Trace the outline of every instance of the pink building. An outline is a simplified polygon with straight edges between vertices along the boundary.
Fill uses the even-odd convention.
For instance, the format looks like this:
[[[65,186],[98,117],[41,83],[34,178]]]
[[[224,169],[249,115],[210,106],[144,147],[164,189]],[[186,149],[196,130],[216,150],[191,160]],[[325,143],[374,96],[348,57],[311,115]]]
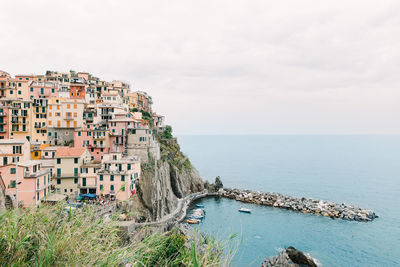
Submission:
[[[1,176],[4,182],[6,189],[6,193],[13,194],[19,205],[25,207],[35,207],[41,204],[42,201],[50,191],[52,184],[50,170],[42,168],[42,163],[38,160],[30,160],[18,163],[13,163],[0,167]]]
[[[32,81],[29,87],[30,88],[29,93],[30,99],[39,98],[45,98],[58,97],[58,84],[55,82],[42,82]]]
[[[122,157],[122,153],[112,153],[104,155],[102,163],[102,169],[98,170],[97,177],[98,192],[100,192],[100,195],[107,197],[114,197],[118,200],[127,200],[136,193],[136,186],[137,182],[140,177],[141,170],[139,158],[132,156],[126,157]]]
[[[100,162],[103,158],[103,155],[109,151],[109,140],[108,131],[104,129],[93,128],[93,125],[88,125],[89,128],[83,128],[79,129],[74,132],[74,148],[79,148],[86,147],[91,154],[92,160]]]
[[[128,113],[123,114],[115,114],[115,118],[108,120],[108,127],[110,135],[110,151],[115,152],[125,152],[126,145],[127,139],[127,129],[134,129],[143,127],[143,121],[133,118],[132,114]]]

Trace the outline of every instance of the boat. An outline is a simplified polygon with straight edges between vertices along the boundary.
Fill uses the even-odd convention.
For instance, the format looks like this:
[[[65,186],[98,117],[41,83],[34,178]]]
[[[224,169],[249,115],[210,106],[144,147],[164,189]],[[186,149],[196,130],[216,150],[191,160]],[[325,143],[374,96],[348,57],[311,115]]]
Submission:
[[[194,219],[201,220],[205,217],[203,216],[199,216],[194,215],[190,216],[190,219]]]
[[[237,211],[247,213],[251,213],[251,209],[243,208],[241,208]]]
[[[188,219],[187,222],[189,224],[198,224],[200,221],[201,220],[195,219]]]
[[[195,206],[199,208],[204,208],[204,205],[202,204],[196,204]]]

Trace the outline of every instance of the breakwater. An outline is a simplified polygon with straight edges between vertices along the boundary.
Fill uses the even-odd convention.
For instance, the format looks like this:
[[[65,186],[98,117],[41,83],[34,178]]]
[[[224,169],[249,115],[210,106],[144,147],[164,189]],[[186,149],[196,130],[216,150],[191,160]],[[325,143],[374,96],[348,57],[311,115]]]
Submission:
[[[254,191],[249,190],[233,189],[224,188],[219,190],[218,194],[223,197],[247,203],[270,206],[306,213],[310,213],[327,217],[341,219],[356,221],[361,221],[365,222],[370,221],[378,217],[373,211],[349,205],[343,203],[341,204],[319,200],[311,199],[302,197],[300,198],[288,196],[277,193]]]

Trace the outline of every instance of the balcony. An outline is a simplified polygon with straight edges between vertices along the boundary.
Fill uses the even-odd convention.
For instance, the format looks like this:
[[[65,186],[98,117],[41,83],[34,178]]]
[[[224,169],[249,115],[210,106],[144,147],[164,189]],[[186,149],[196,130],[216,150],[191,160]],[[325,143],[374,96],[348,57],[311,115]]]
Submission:
[[[58,172],[55,176],[55,178],[61,178],[59,179],[68,178],[79,178],[79,174],[78,173],[70,174],[58,174]]]
[[[74,120],[73,117],[69,116],[67,116],[63,119],[66,120]]]
[[[7,114],[3,112],[0,112],[0,117],[8,116],[7,115]]]
[[[44,170],[36,171],[37,172],[25,171],[24,173],[24,177],[27,178],[33,178],[48,174],[49,172],[50,174],[50,169],[42,169]]]
[[[105,138],[105,136],[94,136],[93,139],[98,140],[104,140]]]
[[[103,144],[94,144],[90,147],[97,148],[105,148],[105,145]]]

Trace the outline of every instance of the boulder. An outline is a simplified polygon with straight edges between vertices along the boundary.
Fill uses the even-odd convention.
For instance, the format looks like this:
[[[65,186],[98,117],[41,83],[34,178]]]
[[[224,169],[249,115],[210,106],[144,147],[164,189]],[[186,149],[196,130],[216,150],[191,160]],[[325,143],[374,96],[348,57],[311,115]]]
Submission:
[[[313,267],[317,267],[317,266],[313,260],[309,257],[307,257],[304,253],[299,250],[295,249],[295,248],[291,246],[286,249],[286,252],[291,261],[294,263],[305,266]]]

